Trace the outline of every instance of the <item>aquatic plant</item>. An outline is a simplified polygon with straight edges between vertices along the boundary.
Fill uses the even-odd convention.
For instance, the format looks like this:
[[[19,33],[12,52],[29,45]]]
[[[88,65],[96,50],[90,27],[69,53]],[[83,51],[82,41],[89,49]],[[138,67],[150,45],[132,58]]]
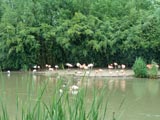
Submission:
[[[46,100],[43,99],[45,98],[48,91],[49,80],[47,81],[42,82],[38,87],[39,88],[35,88],[33,84],[35,84],[30,80],[27,84],[27,97],[25,101],[20,101],[17,93],[16,100],[16,106],[15,113],[16,113],[14,117],[10,115],[7,109],[7,106],[4,99],[0,99],[1,107],[0,107],[2,111],[0,115],[0,120],[14,120],[12,119],[19,120],[104,120],[107,118],[106,114],[108,103],[108,97],[106,98],[106,94],[105,88],[98,89],[97,90],[95,86],[92,91],[92,95],[88,100],[87,93],[88,95],[87,86],[79,88],[77,93],[78,94],[74,95],[70,93],[69,90],[70,83],[67,83],[64,87],[62,78],[61,77],[57,77],[59,78],[56,82],[56,86],[53,90],[52,97],[48,97],[50,98]],[[5,98],[5,96],[1,97],[0,98]],[[35,93],[35,90],[37,94],[32,94]],[[33,101],[33,96],[35,97]],[[114,115],[114,120],[115,120],[115,116]]]
[[[152,61],[151,63],[151,67],[152,68],[148,69],[148,77],[151,78],[157,78],[158,76],[157,77],[158,73],[158,66],[156,62]]]
[[[146,64],[142,58],[141,57],[137,57],[139,58],[136,58],[135,63],[134,63],[132,68],[136,77],[144,78],[147,77],[147,69]]]

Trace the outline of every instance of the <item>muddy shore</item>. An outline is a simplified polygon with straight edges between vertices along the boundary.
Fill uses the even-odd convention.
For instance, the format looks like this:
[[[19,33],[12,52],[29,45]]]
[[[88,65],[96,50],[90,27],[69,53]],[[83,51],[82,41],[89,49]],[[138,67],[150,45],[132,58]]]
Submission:
[[[64,69],[66,70],[62,70],[46,71],[38,71],[34,74],[38,74],[51,75],[68,75],[83,76],[88,76],[95,77],[93,76],[102,77],[122,77],[126,76],[127,77],[134,77],[134,73],[133,70],[129,69],[125,70],[115,69],[110,70],[108,69],[97,69],[87,70],[71,69]],[[158,76],[160,76],[160,70],[158,73]]]

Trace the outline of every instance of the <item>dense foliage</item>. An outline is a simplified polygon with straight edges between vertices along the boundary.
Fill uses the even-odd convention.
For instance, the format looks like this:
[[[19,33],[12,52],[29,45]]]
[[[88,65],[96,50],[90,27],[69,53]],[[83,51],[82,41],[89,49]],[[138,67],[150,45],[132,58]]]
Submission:
[[[135,77],[144,78],[157,78],[158,76],[158,71],[159,65],[155,62],[152,60],[151,64],[147,64],[147,66],[145,62],[141,57],[140,57],[136,58],[136,59],[134,63],[132,68],[134,72]]]
[[[160,63],[159,55],[160,51],[160,3],[156,0],[0,0],[0,65],[2,69],[11,69],[18,70],[24,68],[31,68],[33,65],[37,64],[44,68],[46,63],[51,65],[60,64],[68,62],[73,63],[79,62],[84,63],[88,63],[92,62],[97,66],[101,66],[106,67],[107,64],[114,62],[123,63],[131,67],[136,57],[141,56],[149,63],[152,59],[159,63]]]
[[[143,78],[148,77],[147,72],[147,68],[146,64],[142,58],[140,57],[138,58],[136,58],[135,62],[132,69],[133,69],[135,76],[138,77]]]
[[[151,78],[157,78],[158,76],[158,70],[159,66],[156,64],[158,63],[156,63],[153,61],[152,60],[151,67],[148,71],[148,77]]]

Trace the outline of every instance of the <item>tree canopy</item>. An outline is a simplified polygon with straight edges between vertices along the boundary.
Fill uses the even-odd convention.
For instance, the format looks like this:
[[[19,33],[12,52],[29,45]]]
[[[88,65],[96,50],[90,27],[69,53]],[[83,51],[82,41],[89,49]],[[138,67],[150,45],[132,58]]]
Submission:
[[[0,66],[3,70],[8,69],[17,70],[31,67],[36,64],[43,67],[47,64],[55,65],[56,64],[60,64],[68,62],[74,63],[78,62],[85,63],[93,63],[98,67],[106,67],[110,63],[114,62],[123,63],[130,67],[132,66],[136,58],[140,56],[144,58],[149,63],[152,59],[160,64],[160,1],[156,0],[0,0]]]

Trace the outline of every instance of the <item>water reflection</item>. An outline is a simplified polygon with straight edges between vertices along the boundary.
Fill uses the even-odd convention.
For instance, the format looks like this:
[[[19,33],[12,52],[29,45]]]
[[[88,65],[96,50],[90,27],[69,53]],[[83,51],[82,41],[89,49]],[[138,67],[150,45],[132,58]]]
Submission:
[[[112,90],[113,89],[114,81],[115,80],[108,80],[108,86],[109,90]]]
[[[118,78],[104,79],[106,78],[101,79],[103,78],[83,78],[74,76],[66,77],[54,76],[47,77],[48,81],[49,81],[50,85],[51,86],[55,84],[56,84],[57,80],[61,80],[63,81],[63,85],[67,86],[69,89],[69,86],[75,85],[79,87],[80,89],[82,86],[86,86],[89,89],[94,87],[99,88],[104,88],[106,84],[107,86],[107,88],[112,91],[113,90],[120,90],[122,92],[128,92],[128,89],[133,89],[132,90],[132,91],[136,97],[141,97],[145,95],[145,94],[149,92],[152,96],[157,95],[159,90],[159,82],[158,80],[154,80],[138,79],[126,80],[125,77],[120,79]],[[47,79],[45,78],[42,79],[42,76],[33,75],[33,80],[38,84],[45,80]],[[127,83],[129,83],[132,82],[132,84],[128,84],[127,86]],[[68,85],[69,84],[71,85]],[[128,85],[128,88],[127,87]]]
[[[120,87],[123,92],[126,90],[126,80],[121,80],[120,83]]]
[[[108,80],[108,86],[109,90],[119,89],[123,92],[125,92],[126,88],[126,80],[122,79],[110,79],[112,80]]]
[[[144,95],[145,95],[146,89],[147,91],[146,85],[146,81],[142,80],[137,80],[133,81],[132,87],[133,91],[136,96],[136,97],[140,97]]]
[[[48,77],[41,75],[32,74],[32,80],[35,84],[36,85],[45,84],[43,83],[48,82],[48,85],[52,85],[56,83],[56,80],[60,79],[62,79],[58,77],[60,76],[46,76]]]
[[[147,87],[151,95],[154,96],[158,94],[159,92],[159,82],[156,80],[148,80],[147,83]]]
[[[157,95],[159,91],[159,84],[158,80],[146,80],[140,79],[142,80],[138,79],[140,80],[134,80],[132,86],[133,91],[134,93],[137,97],[141,97],[145,95],[146,94],[150,93],[151,96]]]
[[[90,89],[91,88],[95,87],[99,89],[102,88],[106,87],[110,90],[112,91],[113,90],[118,89],[122,91],[123,92],[127,91],[126,90],[126,80],[124,79],[114,79],[116,78],[112,79],[114,78],[107,80],[109,79],[103,78],[98,78],[94,79],[96,78],[84,79],[82,80],[81,78],[77,79],[79,78],[75,78],[73,81],[73,84],[79,86],[85,86]]]
[[[36,91],[40,86],[44,85],[43,83],[47,81],[48,83],[47,87],[47,91],[44,98],[45,99],[49,101],[54,94],[54,89],[59,81],[59,80],[63,82],[62,83],[58,92],[61,94],[65,90],[69,91],[70,87],[76,85],[80,89],[74,91],[73,95],[75,93],[83,87],[85,87],[89,90],[87,91],[89,95],[87,97],[88,101],[92,97],[93,87],[95,87],[99,89],[104,88],[107,94],[107,92],[113,91],[110,99],[108,109],[108,113],[110,111],[112,117],[112,113],[117,110],[122,98],[126,97],[125,105],[129,105],[128,106],[124,106],[125,110],[124,114],[122,116],[119,120],[147,120],[146,114],[150,114],[148,120],[159,119],[160,105],[159,103],[160,99],[160,82],[159,80],[139,79],[123,77],[119,78],[118,77],[106,78],[105,77],[85,78],[73,76],[54,76],[48,75],[50,76],[36,74],[20,73],[11,73],[11,74],[10,78],[6,72],[1,78],[1,85],[4,85],[5,90],[5,94],[7,97],[6,102],[10,108],[9,107],[9,111],[13,112],[16,106],[15,103],[16,99],[16,95],[17,93],[19,97],[19,101],[26,101],[28,88],[28,83],[31,83],[34,89],[31,93],[31,95],[33,95],[37,94]],[[73,96],[71,91],[71,96]],[[34,100],[34,96],[32,96],[33,98]],[[145,113],[143,114],[140,113]]]

